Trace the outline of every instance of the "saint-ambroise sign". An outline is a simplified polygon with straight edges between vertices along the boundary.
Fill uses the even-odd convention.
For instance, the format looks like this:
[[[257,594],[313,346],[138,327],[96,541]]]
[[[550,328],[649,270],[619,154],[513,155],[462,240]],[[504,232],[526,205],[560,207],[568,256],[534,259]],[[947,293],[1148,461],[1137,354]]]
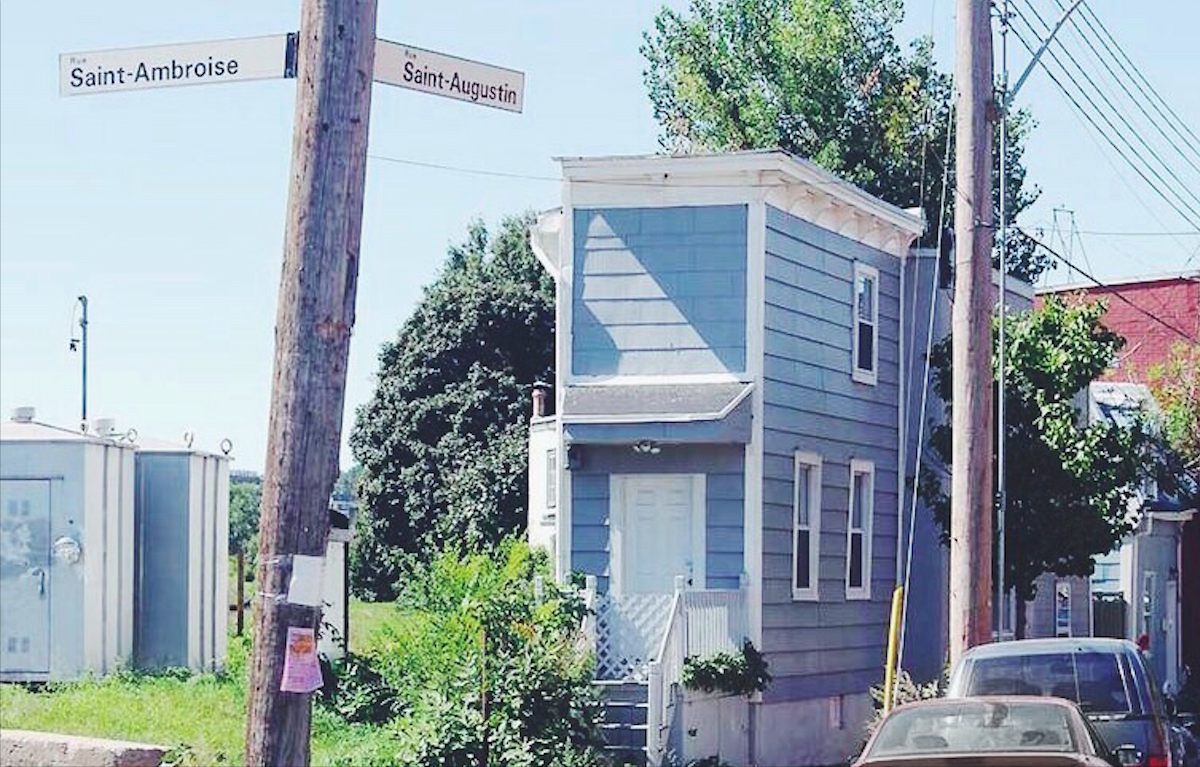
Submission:
[[[270,36],[65,54],[59,56],[60,94],[65,96],[227,82],[295,77],[297,34],[282,34]],[[376,40],[374,81],[512,112],[522,112],[524,97],[524,73],[518,71],[385,40]]]
[[[294,75],[294,33],[270,36],[99,51],[61,54],[59,58],[60,92],[63,96],[225,82],[282,78]]]

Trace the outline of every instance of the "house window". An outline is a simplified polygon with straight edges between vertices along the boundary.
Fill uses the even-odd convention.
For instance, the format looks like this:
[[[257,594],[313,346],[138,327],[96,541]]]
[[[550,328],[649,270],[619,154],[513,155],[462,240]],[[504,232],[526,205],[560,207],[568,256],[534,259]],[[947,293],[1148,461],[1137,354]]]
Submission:
[[[548,449],[546,455],[546,508],[553,508],[557,507],[557,453],[556,449]]]
[[[871,574],[871,534],[873,523],[874,499],[874,463],[856,459],[851,461],[850,481],[850,498],[848,520],[847,542],[846,599],[869,599]]]
[[[818,585],[821,515],[821,458],[816,454],[798,451],[794,458],[793,541],[793,599],[798,600],[818,600]]]
[[[877,381],[878,341],[878,271],[874,268],[857,262],[854,267],[854,320],[852,352],[853,356],[853,380],[874,385]]]
[[[1055,587],[1055,637],[1071,637],[1071,585],[1069,581],[1063,580],[1057,580]]]

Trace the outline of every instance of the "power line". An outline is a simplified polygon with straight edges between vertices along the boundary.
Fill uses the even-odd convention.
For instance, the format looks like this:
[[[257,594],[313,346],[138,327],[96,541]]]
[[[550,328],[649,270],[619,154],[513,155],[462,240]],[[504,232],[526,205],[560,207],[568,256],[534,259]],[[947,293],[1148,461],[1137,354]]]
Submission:
[[[1186,212],[1157,185],[1146,174],[1125,152],[1080,104],[1050,68],[1043,66],[1043,70],[1077,111],[1093,126],[1113,149],[1162,199],[1186,221],[1200,232],[1200,224],[1192,216],[1197,214],[1185,201],[1180,200],[1190,213]],[[1083,90],[1073,76],[1058,59],[1053,50],[1048,50],[1049,54],[1081,93],[1105,120],[1114,131],[1121,134],[1104,115],[1087,93]],[[1011,28],[1017,38],[1032,55],[1035,50],[1015,26]],[[1031,24],[1019,11],[1017,15],[1027,25],[1033,34],[1038,34]],[[1148,169],[1165,185],[1161,178],[1154,169]],[[1136,154],[1136,150],[1130,145],[1131,150]],[[1139,157],[1145,164],[1145,158]]]
[[[1115,292],[1114,287],[1104,283],[1088,272],[1074,264],[1068,259],[1040,240],[1034,237],[1019,227],[1014,227],[1030,241],[1100,288],[1114,290],[1113,294],[1116,298],[1165,328],[1177,334],[1185,340],[1191,342],[1195,340],[1192,335],[1138,305],[1119,292]]]
[[[1063,54],[1125,128],[1187,195],[1199,205],[1200,199],[1188,184],[1183,181],[1144,138],[1087,72],[1059,37],[1057,41]],[[1200,217],[1200,212],[1160,175],[1154,165],[1148,161],[1123,132],[1109,118],[1055,53],[1053,49],[1047,49],[1050,55],[1092,107],[1133,153],[1137,154],[1153,175],[1179,199],[1192,214]],[[1041,25],[1049,30],[1049,26],[1030,1],[1026,0],[1025,5]],[[1016,14],[1028,27],[1035,36],[1040,36],[1027,17],[1017,7]]]
[[[1167,121],[1174,127],[1176,123],[1189,134],[1191,141],[1200,144],[1200,139],[1174,111],[1158,93],[1128,56],[1103,23],[1091,8],[1088,3],[1084,1],[1083,6],[1085,17],[1090,16],[1100,28],[1116,50],[1154,97],[1153,100],[1141,87],[1135,78],[1134,82],[1140,92],[1147,96],[1153,106],[1158,109],[1155,98],[1176,122]]]
[[[1192,230],[1184,231],[1131,231],[1091,230],[1079,229],[1076,233],[1081,235],[1115,237],[1150,237],[1167,236],[1171,237],[1188,236],[1199,236],[1200,232]]]
[[[1126,85],[1123,79],[1117,75],[1104,56],[1102,56],[1093,44],[1092,39],[1079,24],[1074,15],[1070,20],[1072,27],[1081,40],[1085,43],[1101,64],[1133,104],[1159,132],[1172,148],[1196,171],[1200,173],[1200,168],[1168,132],[1162,127],[1161,123],[1148,113],[1141,99],[1136,98]],[[1185,146],[1200,160],[1200,151],[1186,139],[1183,139]],[[1174,127],[1160,110],[1156,109],[1163,121]],[[1112,49],[1105,45],[1107,52],[1115,59]],[[1062,0],[1055,0],[1059,7],[1063,7]],[[1095,32],[1086,18],[1085,23]],[[1097,36],[1100,43],[1105,42]],[[1129,72],[1122,67],[1127,76]],[[1122,63],[1117,59],[1118,66]]]

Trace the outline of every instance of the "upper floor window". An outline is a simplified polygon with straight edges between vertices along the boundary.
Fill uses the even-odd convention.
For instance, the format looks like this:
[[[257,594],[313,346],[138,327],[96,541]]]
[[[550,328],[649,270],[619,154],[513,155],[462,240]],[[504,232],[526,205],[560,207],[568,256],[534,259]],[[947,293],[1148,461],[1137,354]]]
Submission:
[[[552,448],[546,451],[546,508],[555,508],[557,505],[557,487],[558,483],[557,456],[557,450]]]
[[[874,464],[869,461],[853,459],[850,468],[850,496],[847,534],[846,599],[869,599],[871,575],[871,545],[874,505]]]
[[[815,454],[806,452],[796,452],[794,460],[793,536],[793,598],[797,600],[818,600],[818,581],[820,550],[821,494],[821,457]]]
[[[854,267],[853,336],[853,380],[874,385],[877,381],[878,343],[878,270],[865,264],[855,263]]]

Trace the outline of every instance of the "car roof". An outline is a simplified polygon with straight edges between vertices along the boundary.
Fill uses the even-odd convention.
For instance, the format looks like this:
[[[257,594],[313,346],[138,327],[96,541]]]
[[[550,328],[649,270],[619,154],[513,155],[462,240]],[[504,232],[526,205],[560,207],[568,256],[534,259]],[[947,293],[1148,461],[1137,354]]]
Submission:
[[[919,708],[932,708],[941,706],[958,705],[965,703],[986,703],[1010,705],[1048,705],[1077,710],[1076,704],[1072,701],[1056,697],[1044,696],[998,695],[994,696],[969,696],[957,698],[940,698],[909,702],[896,707],[895,711]]]
[[[1121,654],[1137,652],[1137,646],[1128,640],[1107,638],[1081,637],[1072,638],[1031,639],[989,643],[971,648],[964,653],[963,658],[977,659],[1076,652]]]

